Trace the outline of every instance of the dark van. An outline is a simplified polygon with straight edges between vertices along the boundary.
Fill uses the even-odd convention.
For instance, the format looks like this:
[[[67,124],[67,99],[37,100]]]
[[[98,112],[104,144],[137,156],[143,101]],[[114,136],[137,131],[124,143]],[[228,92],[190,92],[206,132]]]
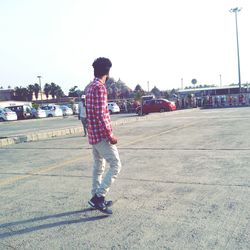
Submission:
[[[31,107],[27,105],[17,105],[19,106],[15,106],[7,107],[10,109],[15,112],[16,112],[18,120],[21,119],[25,119],[32,118],[32,114]]]

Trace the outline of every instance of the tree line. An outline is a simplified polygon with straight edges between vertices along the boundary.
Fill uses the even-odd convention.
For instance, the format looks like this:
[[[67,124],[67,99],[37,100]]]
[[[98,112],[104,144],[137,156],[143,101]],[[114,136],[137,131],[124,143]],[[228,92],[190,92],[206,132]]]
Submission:
[[[155,86],[148,92],[143,89],[140,84],[137,84],[134,90],[133,90],[126,85],[127,84],[120,79],[116,80],[111,76],[106,83],[108,94],[108,100],[123,99],[128,99],[130,98],[138,100],[144,95],[151,94],[155,95],[157,98],[161,97],[169,99],[178,92],[178,89],[167,90],[163,91],[160,90]],[[39,84],[35,83],[36,84],[31,84],[26,87],[15,87],[11,97],[15,100],[32,101],[33,93],[38,100],[41,89]],[[51,84],[46,83],[43,88],[43,92],[46,96],[47,100],[51,95],[52,99],[64,97],[65,95],[60,86],[52,82]],[[79,89],[78,86],[74,86],[69,89],[68,96],[71,97],[79,97],[83,94],[86,94],[86,88],[82,90]],[[197,85],[197,80],[193,78],[191,82],[194,86],[185,87],[185,89],[198,88],[215,87],[215,85]],[[241,84],[248,87],[249,83],[245,84]],[[11,90],[11,85],[7,87]],[[0,86],[0,90],[4,88]]]
[[[123,99],[128,99],[132,98],[138,100],[144,95],[153,94],[157,97],[162,97],[168,99],[174,94],[176,93],[176,90],[174,89],[167,91],[161,91],[155,86],[149,93],[142,88],[140,84],[137,84],[134,90],[133,90],[126,85],[127,84],[120,79],[116,81],[114,78],[110,77],[106,83],[107,90],[108,94],[108,100]],[[35,96],[36,100],[38,100],[41,89],[39,84],[35,83],[36,84],[31,84],[26,87],[15,87],[11,97],[15,100],[26,101],[32,101],[33,95]],[[59,98],[66,96],[62,90],[60,86],[52,82],[51,84],[46,83],[43,88],[43,92],[48,100],[51,95],[52,99]],[[86,89],[80,90],[76,85],[69,89],[68,96],[71,97],[79,97],[83,94],[86,94]]]
[[[38,99],[41,88],[39,84],[35,83],[36,84],[31,84],[26,87],[21,87],[23,86],[17,87],[15,87],[14,90],[12,94],[12,98],[15,100],[24,101],[32,101],[34,93],[36,100]],[[44,86],[43,91],[46,96],[47,100],[51,94],[51,96],[53,99],[58,98],[65,96],[65,95],[60,86],[52,82],[51,84],[46,83]]]
[[[143,95],[154,94],[156,98],[157,97],[161,97],[168,98],[176,92],[175,88],[170,91],[163,91],[159,90],[156,86],[148,92],[142,88],[140,84],[137,84],[134,90],[133,90],[127,86],[125,82],[124,82],[120,79],[119,78],[116,82],[114,78],[110,77],[107,81],[106,84],[108,95],[108,99],[110,100],[123,99],[134,99],[139,100]],[[87,86],[83,92],[85,95]]]

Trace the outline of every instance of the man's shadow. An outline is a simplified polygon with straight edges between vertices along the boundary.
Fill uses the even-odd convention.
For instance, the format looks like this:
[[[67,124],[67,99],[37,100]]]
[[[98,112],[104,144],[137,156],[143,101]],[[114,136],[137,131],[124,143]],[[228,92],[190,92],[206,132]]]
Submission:
[[[94,210],[93,208],[86,208],[86,209],[55,214],[38,217],[25,220],[18,221],[6,223],[0,225],[0,230],[2,231],[0,234],[0,239],[23,234],[41,230],[46,229],[52,228],[64,225],[67,225],[81,223],[103,219],[108,217],[108,215],[102,215],[96,216],[88,217],[87,218],[85,213]],[[79,217],[79,218],[72,220],[66,220],[55,222],[45,224],[41,223],[46,220],[51,219],[65,217],[73,215],[81,215],[82,213],[85,217],[83,218]],[[24,226],[26,225],[24,224],[38,222],[36,221],[41,221],[40,225],[34,226],[26,227],[22,229],[15,229],[16,226]]]

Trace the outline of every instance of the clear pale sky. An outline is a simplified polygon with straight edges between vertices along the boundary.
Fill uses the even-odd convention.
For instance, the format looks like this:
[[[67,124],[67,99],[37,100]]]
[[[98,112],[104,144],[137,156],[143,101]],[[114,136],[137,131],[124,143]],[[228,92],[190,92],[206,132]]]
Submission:
[[[243,7],[238,15],[241,73],[242,83],[250,82],[250,71],[249,67],[250,53],[250,37],[249,33],[250,17],[250,0],[120,0],[0,0],[0,86],[6,87],[25,86],[38,82],[37,76],[42,75],[42,84],[54,82],[62,87],[66,95],[70,88],[77,84],[81,90],[93,79],[93,72],[92,63],[95,58],[102,56],[110,58],[113,64],[110,75],[116,79],[122,79],[132,90],[138,83],[146,90],[148,81],[151,89],[155,86],[162,90],[181,87],[181,77],[185,86],[190,86],[193,78],[197,78],[198,84],[213,84],[220,85],[220,74],[223,86],[238,82],[235,17],[234,13],[229,12],[230,8]]]

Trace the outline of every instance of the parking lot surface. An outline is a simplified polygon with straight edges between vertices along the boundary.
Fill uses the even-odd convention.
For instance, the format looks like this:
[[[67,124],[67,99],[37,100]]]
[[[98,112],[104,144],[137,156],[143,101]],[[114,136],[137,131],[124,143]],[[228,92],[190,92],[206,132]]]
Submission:
[[[92,165],[91,148],[86,139],[80,134],[40,141],[13,145],[0,149],[1,158],[0,173],[1,202],[0,231],[0,249],[193,249],[250,249],[250,147],[249,136],[250,108],[231,108],[229,109],[195,110],[188,112],[173,112],[162,115],[149,115],[154,119],[142,120],[114,127],[114,132],[119,140],[118,147],[123,166],[121,173],[111,189],[107,198],[114,201],[113,216],[107,216],[88,207],[87,202],[90,197]]]
[[[60,129],[71,127],[75,127],[82,126],[80,121],[76,115],[72,115],[74,116],[55,117],[49,118],[20,120],[16,121],[4,122],[0,123],[0,137],[8,137],[23,134],[34,132],[41,131]],[[111,115],[112,122],[113,121],[115,121],[129,117],[133,117],[137,115],[133,113],[129,113],[131,114],[119,114]]]

